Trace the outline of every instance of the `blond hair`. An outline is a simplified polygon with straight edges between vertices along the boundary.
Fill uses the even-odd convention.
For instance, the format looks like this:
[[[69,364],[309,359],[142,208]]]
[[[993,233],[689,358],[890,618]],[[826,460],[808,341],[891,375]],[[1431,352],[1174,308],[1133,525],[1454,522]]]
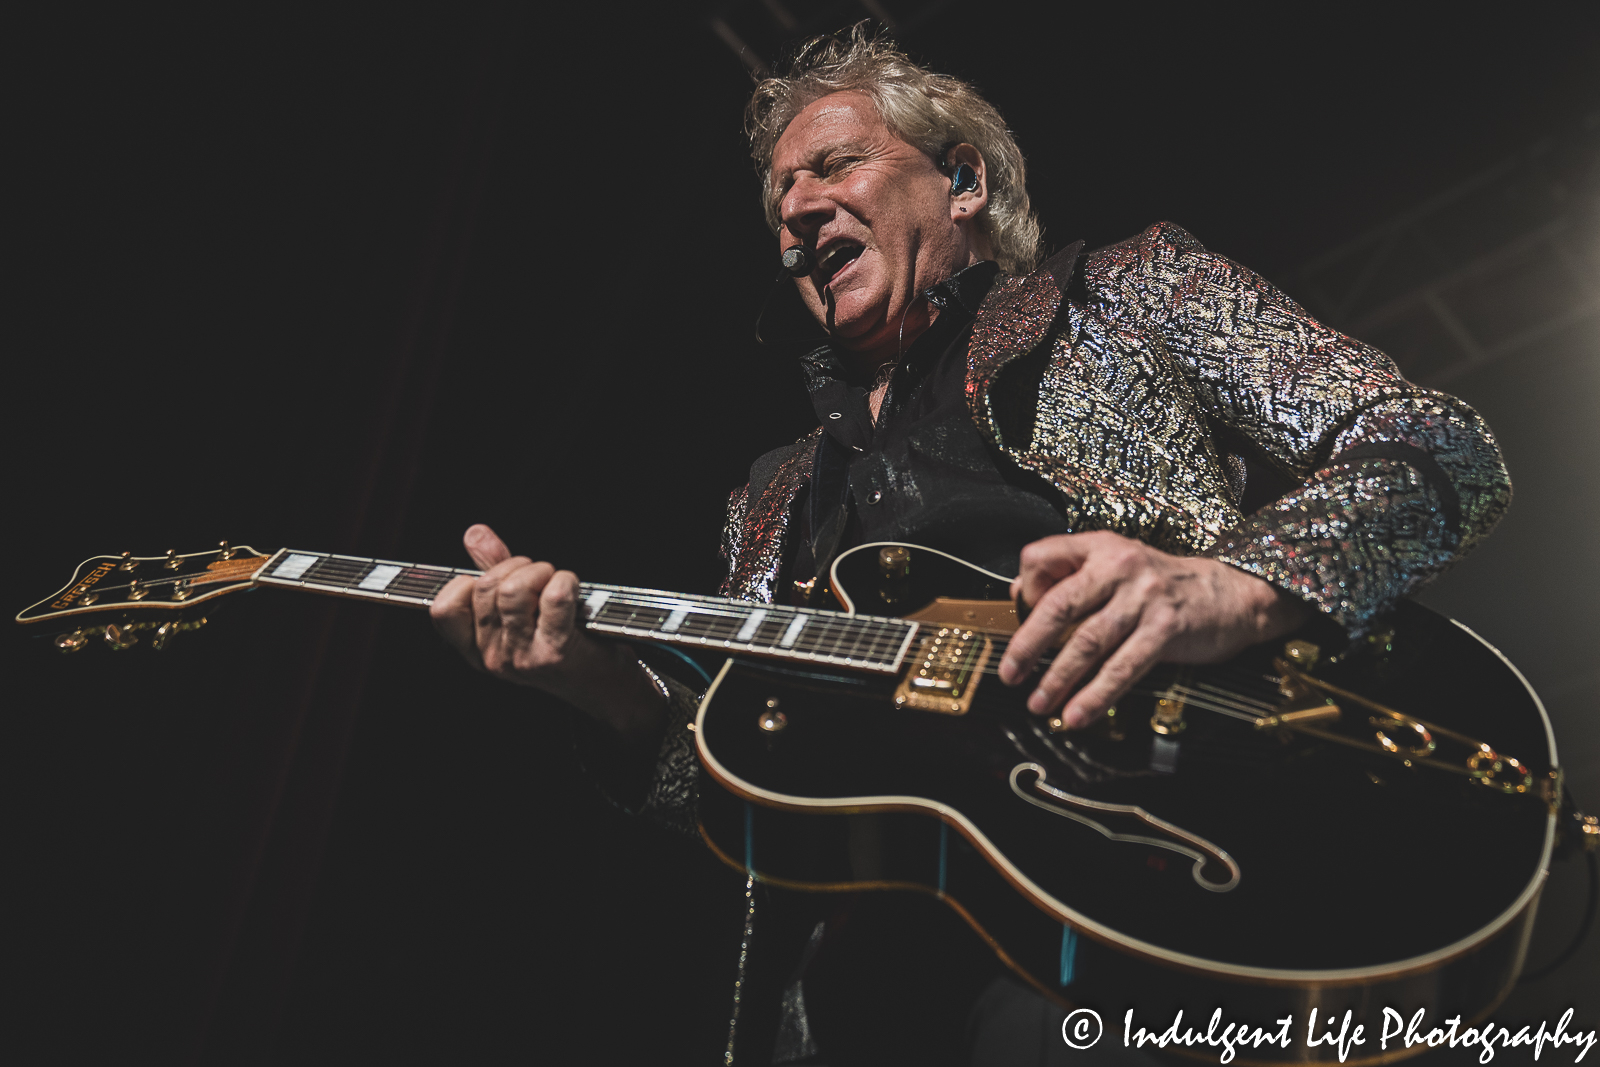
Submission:
[[[871,99],[887,127],[901,139],[927,153],[942,169],[947,163],[942,154],[957,143],[970,143],[981,153],[987,169],[988,204],[976,221],[990,240],[1002,271],[1022,275],[1036,267],[1041,257],[1042,232],[1025,187],[1024,157],[999,113],[972,86],[954,77],[933,73],[914,63],[888,39],[871,35],[865,23],[858,23],[844,36],[816,36],[799,47],[785,73],[759,81],[747,106],[745,126],[763,189],[763,206],[769,227],[776,233],[780,227],[779,202],[772,184],[772,162],[776,144],[792,119],[816,100],[836,92],[857,91]]]

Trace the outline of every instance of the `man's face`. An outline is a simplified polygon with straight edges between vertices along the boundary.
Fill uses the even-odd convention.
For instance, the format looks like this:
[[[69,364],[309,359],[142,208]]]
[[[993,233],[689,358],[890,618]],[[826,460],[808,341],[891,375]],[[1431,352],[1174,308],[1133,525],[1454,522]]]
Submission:
[[[774,148],[771,195],[779,197],[780,249],[803,245],[814,250],[816,267],[796,284],[808,308],[846,348],[892,359],[899,344],[902,319],[922,289],[939,282],[972,260],[966,226],[957,226],[950,181],[929,156],[891,133],[868,96],[842,91],[814,101],[790,123]],[[906,344],[929,321],[927,307],[919,302],[906,322]]]

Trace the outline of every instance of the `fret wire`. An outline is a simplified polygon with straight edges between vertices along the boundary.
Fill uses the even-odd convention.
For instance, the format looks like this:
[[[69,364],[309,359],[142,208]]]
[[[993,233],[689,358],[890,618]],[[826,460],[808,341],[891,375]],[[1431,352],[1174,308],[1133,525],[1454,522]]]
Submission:
[[[730,638],[734,631],[726,615],[699,618],[692,624],[687,622],[682,630],[671,632],[659,631],[667,615],[660,606],[640,611],[627,605],[614,605],[608,600],[590,624],[622,629],[655,631],[649,635],[664,642],[680,641],[690,643],[721,643],[729,646],[780,651],[776,640],[792,619],[793,611],[786,620],[782,614],[770,622],[765,620],[748,642],[735,642]],[[892,658],[883,656],[877,645],[888,632],[897,632],[896,650],[904,631],[904,624],[859,621],[865,626],[846,616],[812,621],[821,623],[823,642],[831,635],[837,645],[846,635],[853,635],[857,641],[847,656],[840,648],[828,649],[815,640],[793,651],[837,659],[887,664]],[[864,630],[875,632],[872,655],[861,655],[859,641],[867,636]]]
[[[402,571],[382,590],[365,590],[358,588],[359,584],[381,562],[374,560],[337,559],[327,555],[320,555],[296,581],[310,581],[322,584],[343,586],[346,592],[381,600],[387,594],[431,600],[458,572],[423,568],[410,564],[387,564],[402,566]],[[291,553],[303,555],[315,555],[312,553]],[[269,572],[264,577],[271,578],[273,573]]]
[[[343,570],[352,575],[367,572],[373,567],[379,565],[388,565],[401,567],[403,573],[438,575],[453,577],[460,571],[445,570],[396,561],[390,561],[375,559],[352,559],[321,556],[310,566],[328,571]],[[312,553],[289,553],[296,555],[312,555]],[[478,572],[464,572],[474,575]]]
[[[770,648],[776,646],[779,637],[788,624],[787,620],[781,615],[777,613],[773,613],[763,620],[751,638],[750,644]]]
[[[387,585],[382,589],[358,589],[359,584],[370,576],[380,564],[370,562],[362,564],[356,573],[343,576],[347,589],[353,592],[381,595],[389,590]]]
[[[814,655],[831,659],[849,659],[848,655],[842,652],[839,646],[844,634],[839,632],[837,628],[829,627],[828,631],[820,635],[813,646]],[[827,639],[831,637],[831,642]]]
[[[810,618],[844,620],[859,622],[880,618],[873,616],[850,616],[843,613],[750,602],[723,601],[718,598],[644,590],[612,589],[612,600],[627,599],[641,603],[682,605],[686,606],[703,605],[710,611],[716,613],[725,613],[731,610],[744,613],[763,608],[769,611],[804,614]],[[594,587],[595,592],[604,587]]]
[[[886,660],[892,658],[892,654],[897,651],[904,638],[904,630],[900,628],[891,629],[879,627],[879,633],[874,637],[870,652],[874,658]],[[887,648],[879,649],[879,643],[887,640]]]
[[[730,610],[710,605],[701,605],[681,602],[676,598],[663,598],[653,601],[634,601],[634,606],[670,612],[675,607],[686,607],[692,616],[708,616],[721,618],[736,619],[742,622],[751,614],[751,610]],[[619,598],[614,597],[607,600],[606,607],[615,602],[621,602]]]
[[[837,650],[838,640],[839,635],[834,632],[836,628],[829,624],[833,621],[827,619],[809,639],[810,651],[817,654],[830,655]],[[832,651],[825,650],[824,646],[829,637],[833,637],[832,646]]]
[[[430,584],[420,587],[416,584],[396,582],[386,590],[412,596],[425,596],[431,599],[436,597],[442,590],[443,584]]]
[[[848,649],[840,648],[846,658],[852,660],[866,660],[871,657],[863,654],[861,644],[867,633],[866,628],[857,628],[848,633],[849,641]]]
[[[689,616],[745,620],[753,610],[764,609],[772,616],[782,618],[787,624],[797,614],[807,616],[807,633],[831,634],[840,628],[889,627],[891,631],[902,633],[906,624],[898,621],[869,616],[852,616],[772,605],[748,604],[740,601],[737,606],[712,600],[700,601],[669,594],[646,597],[634,595],[626,598],[614,595],[606,601],[603,610],[624,602],[666,613],[679,607],[687,607]]]
[[[905,628],[884,632],[885,647],[877,653],[886,660],[894,660],[905,640],[906,632]]]
[[[355,576],[341,571],[339,565],[324,560],[313,564],[301,575],[301,580],[314,580],[336,582],[340,584],[354,584],[351,578]]]
[[[876,658],[875,648],[880,628],[878,624],[874,623],[863,627],[856,633],[852,647],[852,654],[862,654],[862,642],[866,640],[867,646],[865,654],[867,658]]]
[[[668,596],[653,599],[633,598],[624,598],[612,596],[604,603],[603,608],[616,604],[623,604],[668,612],[677,607],[686,607],[693,616],[711,616],[744,620],[753,611],[740,608],[732,610],[712,604],[703,605],[684,601],[680,598]]]
[[[402,573],[388,588],[396,590],[405,590],[413,593],[427,591],[430,595],[436,594],[444,588],[449,579],[441,580],[430,578],[413,577]]]
[[[874,628],[864,626],[854,630],[851,635],[851,642],[849,656],[853,657],[870,658],[870,654],[866,657],[862,657],[861,642],[869,636]]]
[[[710,612],[696,611],[690,611],[685,617],[680,627],[685,632],[694,634],[698,631],[700,636],[707,636],[715,626],[726,618],[732,617]]]
[[[826,620],[825,624],[813,640],[813,651],[825,655],[835,656],[839,655],[839,646],[842,639],[849,631],[848,627],[835,625],[835,620]],[[831,644],[824,650],[824,643],[828,641],[832,637]]]
[[[686,620],[686,626],[698,631],[697,635],[711,639],[731,639],[738,631],[740,619],[724,616],[698,615]]]
[[[307,574],[316,573],[326,577],[343,578],[356,578],[368,569],[367,565],[358,565],[347,561],[328,559],[323,559],[311,565],[307,570]]]
[[[909,623],[875,616],[852,616],[841,613],[746,601],[730,601],[704,595],[579,584],[582,599],[602,590],[610,594],[589,624],[641,631],[659,640],[709,643],[854,662],[889,664],[903,643]],[[430,601],[456,576],[478,577],[483,573],[460,568],[445,569],[367,558],[338,557],[326,553],[288,552],[315,557],[298,581],[342,588],[347,592],[380,600],[389,594]],[[398,566],[402,569],[383,590],[362,590],[358,585],[379,566]],[[746,642],[734,641],[734,637],[757,610],[767,613]],[[783,648],[779,641],[798,616],[806,620],[792,648]],[[680,609],[686,612],[680,627],[672,632],[661,630],[672,613]]]

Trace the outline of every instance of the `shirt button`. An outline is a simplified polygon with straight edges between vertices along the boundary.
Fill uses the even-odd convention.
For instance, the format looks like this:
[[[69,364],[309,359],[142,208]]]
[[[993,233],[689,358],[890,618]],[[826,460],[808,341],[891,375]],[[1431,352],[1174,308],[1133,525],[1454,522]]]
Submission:
[[[837,420],[842,418],[842,412],[834,412],[829,414],[829,418],[832,420]]]
[[[882,492],[879,490],[874,490],[867,495],[867,503],[870,505],[876,505],[882,498]]]

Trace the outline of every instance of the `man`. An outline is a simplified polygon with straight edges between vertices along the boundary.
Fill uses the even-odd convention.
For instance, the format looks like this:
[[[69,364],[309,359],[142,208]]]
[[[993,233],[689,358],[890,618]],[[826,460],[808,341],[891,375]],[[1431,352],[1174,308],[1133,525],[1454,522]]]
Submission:
[[[877,539],[925,543],[1017,577],[1011,592],[1031,609],[999,667],[1002,682],[1029,688],[1028,709],[1078,727],[1091,723],[1158,662],[1214,663],[1317,618],[1351,637],[1488,533],[1509,501],[1509,482],[1487,429],[1465,404],[1408,384],[1384,355],[1323,327],[1271,285],[1167,223],[1092,255],[1073,246],[1039,267],[1039,229],[1027,201],[1021,156],[997,112],[964,83],[925,71],[862,31],[805,45],[787,75],[757,85],[747,123],[779,251],[801,248],[810,267],[793,288],[822,333],[802,358],[820,430],[759,459],[729,508],[726,595],[766,601],[785,593],[819,604],[827,565],[845,547]],[[465,544],[486,575],[451,583],[432,607],[438,629],[477,668],[560,696],[606,729],[611,747],[597,771],[628,807],[692,830],[694,756],[686,728],[696,694],[646,668],[625,647],[588,638],[576,623],[576,576],[511,553],[487,527],[472,527]],[[829,926],[892,926],[857,914],[789,924],[812,933],[785,983],[776,1062],[842,1062],[883,1038],[845,1005],[811,980],[828,954]],[[1023,992],[983,978],[961,986],[952,1034],[929,1047],[959,1063],[962,1034],[980,1062],[1039,1062],[1039,1052],[1001,1051],[1030,1007]],[[1244,516],[1245,470],[1282,484],[1278,500]],[[1065,646],[1041,674],[1038,661],[1073,626]]]

